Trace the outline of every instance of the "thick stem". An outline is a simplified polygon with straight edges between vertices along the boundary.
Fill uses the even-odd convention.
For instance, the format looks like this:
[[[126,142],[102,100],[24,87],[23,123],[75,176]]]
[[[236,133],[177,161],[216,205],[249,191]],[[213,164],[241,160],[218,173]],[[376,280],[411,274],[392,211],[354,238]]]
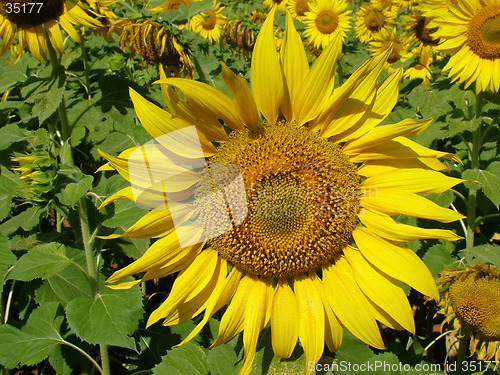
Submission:
[[[88,220],[87,213],[86,202],[85,197],[82,197],[77,204],[78,208],[82,236],[82,240],[85,252],[88,271],[89,277],[95,282],[96,294],[98,291],[98,285],[97,270],[96,263],[92,246]]]
[[[100,344],[99,347],[100,347],[101,361],[103,373],[103,375],[110,375],[110,365],[108,353],[107,349],[107,345]]]
[[[468,330],[463,327],[462,326],[461,333],[464,336],[460,338],[459,343],[459,347],[456,361],[458,369],[462,367],[462,362],[464,362],[466,358],[467,352],[469,335],[468,334]]]
[[[90,69],[88,61],[88,56],[85,44],[85,39],[83,36],[81,39],[81,43],[80,45],[82,53],[81,55],[84,67],[85,79],[85,83],[87,94],[89,99],[91,98],[90,91]]]

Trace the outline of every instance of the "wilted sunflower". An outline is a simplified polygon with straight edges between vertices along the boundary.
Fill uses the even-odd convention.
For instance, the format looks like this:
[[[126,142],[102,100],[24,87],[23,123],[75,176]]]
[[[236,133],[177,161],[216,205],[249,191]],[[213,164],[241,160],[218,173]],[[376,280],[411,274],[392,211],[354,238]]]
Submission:
[[[102,25],[91,14],[90,10],[85,8],[79,1],[69,0],[55,0],[39,2],[30,2],[23,0],[0,0],[0,36],[2,40],[0,47],[0,57],[10,48],[14,59],[19,59],[27,45],[32,55],[38,60],[47,59],[47,37],[57,53],[63,54],[65,49],[60,26],[64,29],[68,35],[76,41],[80,43],[80,35],[73,25],[79,25],[91,27]],[[17,35],[17,44],[14,43]]]
[[[340,36],[329,44],[310,69],[302,41],[288,13],[283,47],[277,52],[273,33],[274,9],[258,34],[252,57],[250,91],[244,81],[222,63],[222,77],[232,93],[232,98],[211,86],[197,81],[173,78],[159,80],[170,112],[162,110],[131,90],[131,97],[139,119],[147,131],[159,141],[126,150],[116,157],[100,152],[109,161],[101,170],[115,170],[132,182],[136,167],[147,161],[149,168],[134,185],[157,186],[140,204],[165,207],[165,195],[170,197],[167,210],[152,210],[121,235],[112,235],[105,238],[125,236],[158,239],[141,258],[110,276],[107,283],[115,283],[130,275],[146,272],[140,280],[119,285],[128,287],[180,271],[167,298],[148,318],[148,326],[160,321],[167,326],[188,320],[204,312],[202,321],[182,343],[192,340],[217,310],[229,304],[222,317],[218,337],[211,347],[224,343],[243,331],[244,358],[239,374],[248,374],[252,367],[260,331],[270,322],[273,350],[277,357],[289,358],[299,338],[307,361],[319,361],[326,343],[331,352],[337,350],[342,340],[342,324],[362,340],[376,348],[385,348],[376,320],[390,327],[415,332],[412,311],[398,279],[436,300],[439,296],[432,276],[418,256],[400,242],[424,238],[459,239],[452,231],[420,228],[396,223],[390,216],[405,215],[448,222],[464,217],[438,205],[418,194],[443,192],[462,181],[439,173],[447,167],[437,158],[457,159],[454,155],[429,149],[404,137],[424,130],[432,121],[407,119],[396,124],[379,126],[397,102],[402,69],[377,83],[389,52],[365,62],[342,86],[334,89],[334,66],[341,52]],[[195,149],[202,150],[208,167],[198,172],[184,167]],[[135,199],[132,185],[107,198],[103,205],[119,199]],[[197,142],[190,139],[177,143],[171,132],[185,134],[196,123]],[[149,180],[162,170],[177,175],[173,182]],[[180,238],[189,239],[193,245],[181,247]],[[220,121],[233,131],[228,137]],[[218,166],[223,166],[227,173],[215,173]],[[212,191],[221,181],[223,190]],[[225,230],[214,236],[208,235],[221,228]],[[185,102],[173,89],[182,91]]]
[[[384,53],[385,51],[390,50],[390,54],[387,60],[387,67],[392,68],[393,65],[400,61],[403,62],[407,60],[409,56],[406,50],[409,45],[409,41],[406,36],[396,31],[396,29],[392,29],[388,30],[382,30],[370,43],[370,50],[372,54],[376,56]]]
[[[191,60],[187,52],[171,33],[166,32],[163,26],[159,23],[147,20],[138,21],[130,20],[125,20],[113,23],[111,30],[114,28],[120,29],[119,45],[124,50],[128,46],[132,53],[138,52],[147,64],[153,62],[173,70],[174,74],[178,76],[183,73],[191,78],[193,70]]]
[[[194,16],[191,21],[191,26],[192,30],[202,35],[205,39],[209,39],[210,42],[219,41],[221,36],[221,32],[226,19],[227,18],[222,12],[225,7],[221,7],[215,0],[212,8]]]
[[[315,48],[325,48],[333,39],[337,39],[337,35],[340,35],[341,42],[345,39],[347,31],[351,29],[351,12],[348,11],[348,3],[344,0],[317,0],[309,5],[310,11],[305,14],[303,21],[307,26],[303,34],[309,38],[309,43],[314,45]]]
[[[254,10],[250,15],[248,18],[249,21],[257,25],[262,24],[265,20],[267,17],[267,13],[264,13],[259,10]]]
[[[447,316],[443,324],[449,323],[456,329],[451,335],[456,336],[460,333],[470,335],[470,356],[474,355],[478,347],[477,359],[488,361],[495,357],[495,361],[500,361],[500,276],[497,268],[491,265],[477,264],[475,266],[458,271],[444,270],[437,282],[443,294],[443,298],[440,304],[441,308],[440,313]]]
[[[231,44],[236,47],[240,48],[246,54],[252,51],[255,43],[255,38],[254,25],[246,21],[235,19],[237,20],[231,20],[224,24],[222,32],[222,36],[226,42]]]
[[[303,20],[306,12],[310,11],[309,4],[314,0],[289,0],[288,5],[288,10],[292,16],[292,17],[296,18],[300,20]]]
[[[357,38],[362,42],[369,42],[383,30],[389,29],[394,26],[395,19],[397,15],[397,12],[394,7],[390,8],[385,7],[380,4],[374,4],[371,5],[367,4],[362,5],[356,13],[356,26],[355,26]]]
[[[489,87],[494,92],[499,92],[500,86],[500,2],[496,0],[473,0],[466,2],[448,3],[449,11],[440,12],[434,21],[438,28],[434,36],[440,38],[441,42],[436,48],[441,51],[452,55],[444,70],[450,70],[449,74],[453,81],[465,82],[466,89],[474,82],[476,83],[476,93],[484,91]]]

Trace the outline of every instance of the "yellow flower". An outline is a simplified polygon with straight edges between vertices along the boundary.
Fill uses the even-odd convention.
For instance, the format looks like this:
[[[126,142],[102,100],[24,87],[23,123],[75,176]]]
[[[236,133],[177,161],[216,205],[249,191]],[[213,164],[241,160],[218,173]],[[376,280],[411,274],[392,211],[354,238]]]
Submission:
[[[292,17],[296,18],[300,20],[303,20],[306,12],[307,12],[311,9],[309,7],[310,3],[314,0],[289,0],[288,5],[288,10],[292,16]]]
[[[405,16],[405,22],[403,26],[405,30],[412,42],[415,41],[424,45],[429,46],[436,46],[439,42],[439,40],[434,38],[432,35],[438,28],[430,28],[429,24],[431,20],[427,17],[422,16],[421,12],[414,11],[409,15]]]
[[[496,0],[472,0],[468,2],[448,3],[449,11],[440,12],[437,18],[433,20],[438,27],[438,31],[433,35],[442,41],[437,47],[438,51],[448,53],[452,55],[443,70],[450,70],[449,75],[453,81],[465,82],[466,89],[475,81],[475,89],[476,93],[487,90],[488,86],[495,93],[500,90],[500,2]]]
[[[191,26],[192,30],[201,34],[204,38],[208,39],[212,42],[219,41],[220,39],[223,26],[227,17],[221,13],[225,7],[221,7],[215,0],[212,8],[194,16],[191,21]]]
[[[90,27],[101,26],[100,22],[90,16],[90,10],[85,8],[78,0],[57,0],[40,2],[36,3],[16,0],[0,0],[0,36],[2,40],[0,48],[0,57],[10,48],[14,59],[19,59],[27,45],[33,57],[39,60],[47,58],[47,35],[56,52],[60,54],[64,54],[64,45],[61,27],[76,41],[80,43],[80,35],[73,25],[81,25]],[[14,43],[17,35],[17,44]]]
[[[309,38],[309,43],[314,45],[317,48],[324,48],[334,39],[340,34],[341,40],[345,39],[346,33],[351,27],[351,13],[347,11],[348,3],[343,0],[317,0],[309,5],[310,11],[305,14],[303,21],[307,26],[305,30],[304,35]]]
[[[419,0],[395,0],[396,5],[404,9],[410,10],[415,6],[418,4]]]
[[[404,76],[410,79],[414,79],[419,78],[423,80],[422,84],[428,84],[432,79],[432,74],[430,70],[430,64],[438,59],[436,55],[433,51],[431,46],[422,44],[416,48],[417,49],[412,50],[408,57],[410,58],[417,57],[416,63],[405,71]]]
[[[271,9],[275,8],[281,11],[286,11],[287,7],[288,0],[265,0],[263,4],[271,8]]]
[[[383,30],[387,30],[393,26],[397,15],[396,7],[390,8],[385,7],[380,4],[375,4],[369,5],[365,4],[360,7],[356,14],[356,37],[362,42],[369,42]]]
[[[457,336],[462,328],[462,334],[470,335],[470,355],[473,355],[480,344],[479,350],[477,354],[477,359],[487,361],[495,358],[495,362],[500,360],[500,276],[497,268],[491,265],[477,264],[475,266],[461,271],[453,271],[447,270],[442,272],[438,283],[444,297],[440,304],[442,310],[438,312],[447,316],[443,324],[450,323],[456,330],[450,335]]]
[[[426,148],[404,137],[422,132],[432,121],[407,119],[396,124],[379,126],[397,102],[401,68],[382,82],[378,82],[389,52],[368,60],[340,87],[334,88],[334,67],[341,52],[341,35],[332,41],[311,67],[291,15],[287,14],[286,30],[281,49],[277,52],[273,33],[274,9],[257,36],[251,63],[251,92],[243,80],[222,63],[222,77],[231,92],[232,98],[209,85],[191,80],[162,77],[160,82],[169,111],[161,109],[131,90],[131,97],[140,122],[157,141],[126,150],[116,157],[100,152],[109,161],[100,170],[116,170],[133,185],[108,197],[103,205],[119,199],[132,199],[153,209],[121,235],[116,234],[105,238],[125,236],[158,239],[141,258],[113,274],[107,282],[113,284],[130,275],[146,272],[140,280],[117,285],[124,288],[180,271],[167,298],[148,318],[148,326],[160,321],[167,327],[203,314],[200,323],[182,343],[192,340],[217,310],[229,304],[222,317],[218,336],[212,347],[223,344],[242,331],[245,355],[239,374],[249,374],[254,361],[259,333],[270,322],[273,351],[278,358],[289,358],[299,339],[305,352],[306,362],[320,360],[325,343],[332,352],[342,344],[342,324],[363,341],[376,348],[385,348],[376,320],[390,327],[415,332],[412,311],[398,280],[433,298],[439,299],[434,280],[424,264],[414,252],[401,243],[423,238],[459,239],[458,235],[446,230],[420,228],[397,223],[390,216],[405,215],[448,222],[463,218],[460,214],[437,205],[419,194],[440,193],[462,181],[439,173],[446,166],[437,158],[458,160],[456,156]],[[220,121],[233,131],[228,137]],[[160,181],[164,172],[173,178]],[[173,89],[182,91],[184,101]],[[194,169],[185,165],[202,166]]]
[[[390,50],[391,52],[387,60],[387,66],[390,67],[400,61],[402,62],[408,60],[408,54],[406,51],[409,45],[409,39],[402,34],[398,33],[394,28],[389,30],[382,30],[370,43],[370,50],[373,55],[379,55],[384,53],[385,51]]]

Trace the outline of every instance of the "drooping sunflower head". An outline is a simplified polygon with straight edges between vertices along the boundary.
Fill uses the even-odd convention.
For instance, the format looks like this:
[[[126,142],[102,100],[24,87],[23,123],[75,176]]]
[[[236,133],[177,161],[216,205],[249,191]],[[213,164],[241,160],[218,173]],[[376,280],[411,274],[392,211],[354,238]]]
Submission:
[[[137,22],[127,20],[121,21],[113,25],[121,30],[119,41],[120,46],[123,50],[128,46],[133,53],[138,52],[147,64],[153,62],[173,69],[174,72],[177,76],[183,73],[188,76],[192,76],[192,64],[189,56],[186,51],[171,33],[166,32],[163,26],[156,22],[145,20]]]
[[[247,53],[252,51],[254,46],[256,37],[255,30],[255,26],[246,21],[240,20],[230,20],[224,24],[222,32],[222,36],[226,42],[227,42],[243,51],[243,53]]]
[[[380,4],[374,4],[371,5],[365,4],[360,7],[356,14],[356,37],[362,42],[368,42],[378,35],[382,30],[386,30],[392,27],[394,24],[397,13],[394,8],[389,8],[385,7]]]
[[[191,27],[193,31],[197,32],[205,38],[210,40],[211,42],[215,42],[220,40],[222,30],[223,26],[226,22],[226,16],[222,12],[224,8],[219,5],[215,0],[212,8],[194,16],[191,21]]]
[[[288,4],[288,10],[292,16],[292,17],[296,18],[300,20],[303,20],[306,13],[310,10],[309,7],[310,3],[314,0],[290,0]]]
[[[80,34],[75,30],[74,25],[94,27],[103,25],[95,18],[99,16],[78,1],[68,0],[48,0],[40,2],[33,2],[26,0],[0,0],[0,35],[2,39],[0,47],[0,57],[10,48],[14,59],[18,59],[22,54],[26,46],[37,60],[47,59],[47,44],[46,37],[48,37],[56,52],[62,54],[64,53],[64,45],[60,27],[64,29],[75,41],[80,42]],[[18,41],[14,44],[16,37]]]
[[[331,1],[323,0],[317,0],[309,4],[309,11],[304,14],[303,22],[308,26],[305,30],[304,35],[309,38],[309,43],[314,45],[315,48],[324,48],[334,39],[339,35],[343,41],[347,35],[347,31],[351,29],[351,14],[348,10],[348,3],[343,0],[335,0]]]
[[[259,10],[255,10],[254,9],[248,18],[249,21],[254,24],[258,25],[263,23],[267,17],[267,13],[262,12]]]
[[[460,1],[456,4],[448,3],[448,11],[443,11],[433,20],[433,24],[437,25],[438,29],[433,36],[440,39],[441,43],[436,47],[440,51],[453,54],[444,69],[449,71],[453,81],[465,82],[465,88],[476,82],[476,92],[485,91],[488,87],[494,92],[498,92],[500,88],[500,77],[498,73],[500,69],[500,3],[495,0],[474,0],[467,4]]]
[[[479,360],[489,360],[495,357],[497,361],[500,356],[500,276],[497,268],[491,265],[477,264],[462,271],[443,271],[438,282],[444,295],[444,300],[441,304],[442,308],[441,312],[447,315],[445,322],[455,323],[456,330],[455,335],[461,327],[466,327],[465,331],[471,336],[470,348],[472,356],[477,347],[481,343],[478,355]]]
[[[380,81],[390,50],[363,63],[342,86],[334,88],[335,66],[342,50],[341,35],[331,41],[311,67],[292,17],[287,12],[285,36],[278,52],[273,27],[276,9],[272,9],[257,37],[252,56],[250,90],[246,81],[223,64],[221,76],[233,97],[207,84],[191,80],[161,76],[159,83],[169,111],[163,110],[131,90],[131,97],[139,120],[156,141],[126,150],[116,157],[100,152],[109,162],[101,170],[117,169],[132,185],[107,198],[103,206],[118,199],[131,199],[153,209],[121,235],[115,234],[106,238],[126,236],[158,238],[142,257],[112,275],[107,282],[115,283],[128,276],[144,272],[142,278],[119,287],[130,287],[144,281],[179,273],[168,297],[149,317],[148,326],[159,321],[168,326],[191,319],[205,310],[201,322],[182,343],[191,340],[218,310],[229,304],[222,317],[218,336],[212,347],[223,344],[242,331],[245,355],[239,374],[248,374],[252,368],[260,332],[270,321],[273,351],[278,358],[289,358],[300,339],[307,362],[320,360],[325,344],[332,351],[338,350],[342,340],[343,325],[363,341],[377,348],[384,348],[377,321],[391,328],[415,332],[411,308],[398,280],[435,299],[439,296],[432,276],[418,256],[401,242],[425,238],[460,239],[453,231],[425,229],[397,223],[391,216],[405,215],[448,222],[463,218],[460,214],[437,205],[419,194],[440,193],[463,181],[439,173],[447,167],[438,158],[460,160],[454,155],[429,149],[404,137],[424,130],[432,121],[407,119],[395,124],[379,126],[397,102],[402,68]],[[142,187],[147,194],[135,194],[136,187]]]

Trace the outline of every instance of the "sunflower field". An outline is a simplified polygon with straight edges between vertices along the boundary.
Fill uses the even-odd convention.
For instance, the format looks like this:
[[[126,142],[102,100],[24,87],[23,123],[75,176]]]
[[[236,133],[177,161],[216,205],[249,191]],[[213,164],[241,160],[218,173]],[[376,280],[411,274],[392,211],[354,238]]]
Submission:
[[[151,0],[0,0],[0,319],[0,368],[4,374],[93,374],[218,375],[239,374],[500,374],[500,0]]]

